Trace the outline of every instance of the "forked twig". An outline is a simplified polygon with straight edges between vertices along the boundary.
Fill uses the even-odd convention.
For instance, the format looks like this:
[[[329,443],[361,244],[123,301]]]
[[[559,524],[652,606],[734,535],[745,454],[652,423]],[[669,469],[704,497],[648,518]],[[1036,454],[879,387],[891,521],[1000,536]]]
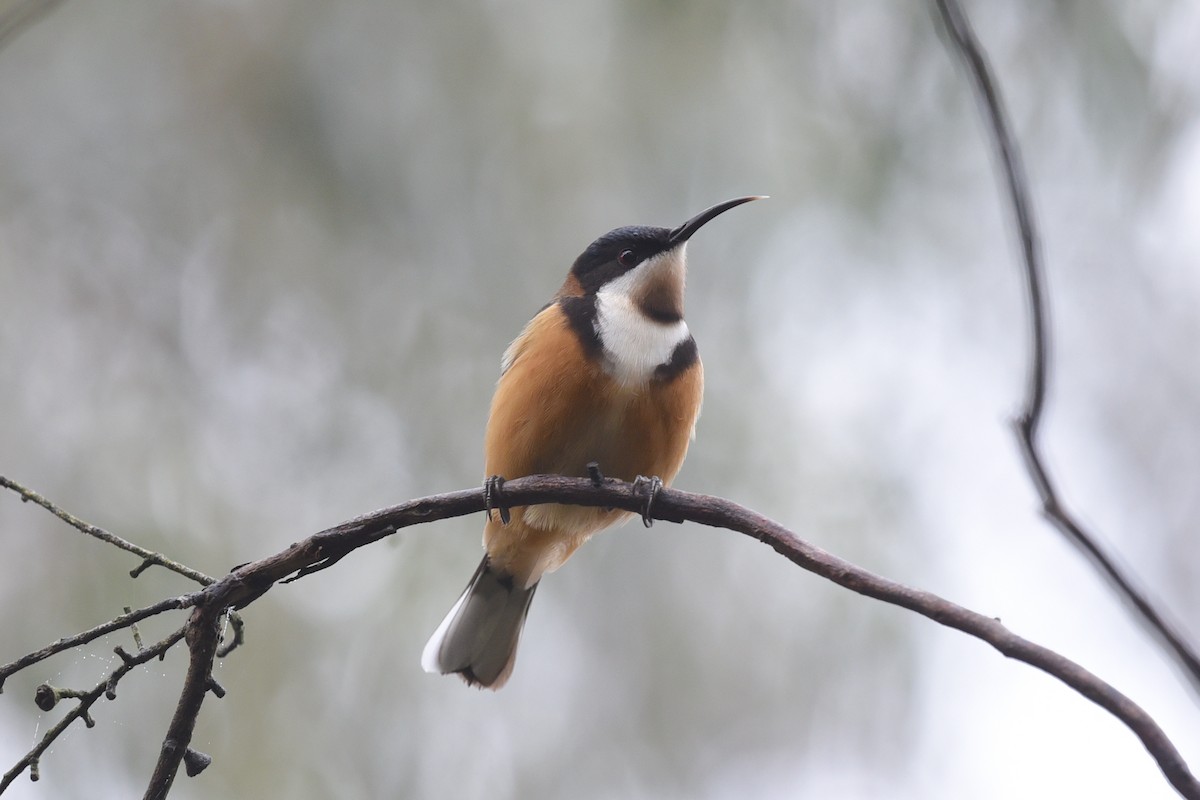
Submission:
[[[38,780],[39,757],[74,720],[82,718],[90,729],[93,725],[89,710],[103,692],[113,700],[117,683],[133,667],[165,652],[184,637],[187,626],[148,649],[142,649],[136,623],[153,616],[194,605],[201,596],[198,591],[187,595],[169,598],[137,610],[125,609],[125,613],[81,633],[61,639],[0,667],[0,693],[8,677],[51,656],[83,645],[114,631],[129,627],[139,648],[138,655],[131,656],[118,646],[115,651],[125,661],[103,683],[88,691],[56,689],[46,684],[41,686],[35,699],[43,710],[48,710],[61,698],[79,698],[80,704],[44,735],[40,742],[5,775],[0,783],[0,793],[28,766],[33,780]],[[1,475],[0,486],[14,491],[26,502],[34,502],[81,532],[143,558],[142,564],[129,573],[134,579],[149,566],[158,565],[207,586],[215,583],[215,579],[82,520],[66,511],[36,492]],[[213,655],[223,658],[243,642],[244,626],[237,612],[229,611],[227,617],[234,634],[223,644],[219,643]],[[188,769],[194,774],[204,767],[199,764],[207,764],[207,756],[188,750],[192,765]]]
[[[54,726],[47,731],[36,745],[0,778],[0,794],[26,769],[30,769],[33,780],[38,780],[38,759],[68,727],[80,718],[89,729],[95,725],[90,715],[90,709],[103,696],[110,700],[115,699],[117,686],[121,679],[135,667],[161,656],[185,636],[186,626],[179,629],[156,644],[133,655],[128,654],[119,646],[114,650],[122,658],[122,664],[92,688],[84,691],[60,690],[43,683],[38,689],[36,700],[43,711],[50,711],[60,699],[74,698],[79,700],[78,705],[69,712]]]
[[[188,596],[167,599],[135,611],[129,611],[109,621],[74,636],[62,638],[36,651],[30,653],[10,663],[0,666],[0,693],[6,679],[17,672],[56,654],[82,645],[117,630],[133,627],[137,622],[167,611],[183,608],[191,604]]]
[[[137,578],[148,566],[157,565],[188,578],[202,585],[208,585],[214,582],[214,578],[171,559],[162,554],[148,549],[128,541],[99,527],[86,522],[61,508],[38,493],[1,475],[0,486],[11,490],[21,496],[25,502],[32,502],[45,509],[76,529],[87,535],[143,558],[142,564],[130,572],[130,577]]]

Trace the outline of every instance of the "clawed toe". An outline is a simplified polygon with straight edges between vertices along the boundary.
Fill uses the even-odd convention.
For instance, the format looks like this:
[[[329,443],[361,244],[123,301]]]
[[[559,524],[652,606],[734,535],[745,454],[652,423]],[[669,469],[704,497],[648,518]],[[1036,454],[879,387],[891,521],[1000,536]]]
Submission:
[[[656,476],[647,477],[638,475],[633,482],[633,489],[635,494],[645,493],[645,500],[642,510],[642,519],[644,526],[648,528],[652,526],[654,521],[651,515],[652,507],[664,484],[662,480]]]
[[[485,505],[485,512],[489,520],[493,520],[492,513],[493,509],[498,512],[502,524],[506,525],[512,520],[509,508],[502,498],[502,489],[506,479],[499,475],[492,475],[484,481]]]

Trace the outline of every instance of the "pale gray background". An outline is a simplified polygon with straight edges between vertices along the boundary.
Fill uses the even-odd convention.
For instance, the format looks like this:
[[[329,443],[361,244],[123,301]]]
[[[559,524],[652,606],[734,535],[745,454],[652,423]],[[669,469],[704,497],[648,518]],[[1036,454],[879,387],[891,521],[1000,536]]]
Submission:
[[[125,2],[69,2],[0,53],[0,469],[95,523],[215,575],[353,515],[411,497],[478,484],[485,413],[504,346],[557,287],[572,259],[595,236],[623,223],[675,224],[712,203],[746,193],[773,197],[722,216],[692,241],[688,312],[709,376],[698,437],[677,486],[732,497],[863,566],[965,603],[1084,663],[1144,704],[1200,767],[1197,699],[1080,558],[1040,520],[1007,425],[1021,398],[1026,324],[1014,249],[976,106],[924,2],[722,2]],[[1173,797],[1152,761],[1118,722],[1050,679],[948,629],[825,584],[744,537],[693,526],[630,526],[597,539],[540,589],[512,684],[494,695],[419,671],[420,648],[476,566],[481,518],[417,528],[267,597],[247,611],[248,645],[216,670],[229,696],[206,703],[194,743],[216,760],[201,779],[180,779],[172,797],[843,798]],[[1131,2],[968,3],[1009,99],[1044,229],[1056,346],[1045,447],[1067,497],[1197,638],[1200,427],[1200,8],[1191,0]],[[136,562],[6,495],[0,498],[0,661],[190,586],[160,570],[129,581]],[[141,796],[182,677],[183,652],[128,677],[117,702],[96,707],[97,729],[76,728],[44,759],[42,783],[18,782],[13,798]],[[113,666],[122,635],[11,678],[0,701],[0,768],[8,768],[59,715],[38,715],[28,698],[39,681],[89,686]]]

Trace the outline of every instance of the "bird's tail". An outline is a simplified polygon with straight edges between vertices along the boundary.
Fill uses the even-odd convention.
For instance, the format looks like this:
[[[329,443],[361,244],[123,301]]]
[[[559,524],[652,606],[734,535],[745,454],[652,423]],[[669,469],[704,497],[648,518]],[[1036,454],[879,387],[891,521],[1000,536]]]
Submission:
[[[498,690],[507,681],[515,662],[516,650],[529,606],[537,587],[536,583],[527,588],[519,586],[512,576],[492,566],[486,555],[464,592],[426,644],[422,656],[422,665],[425,671],[444,674],[456,673],[470,685]]]

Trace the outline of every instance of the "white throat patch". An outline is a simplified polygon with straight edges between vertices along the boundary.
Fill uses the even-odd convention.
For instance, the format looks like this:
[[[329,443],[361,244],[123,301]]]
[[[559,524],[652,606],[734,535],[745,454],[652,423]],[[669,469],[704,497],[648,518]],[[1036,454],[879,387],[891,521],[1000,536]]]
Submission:
[[[606,370],[625,387],[642,386],[651,379],[659,366],[669,362],[676,347],[689,338],[690,332],[684,320],[662,323],[649,318],[633,300],[648,281],[665,270],[684,272],[684,248],[680,247],[654,257],[604,286],[596,293],[596,328],[603,347]]]

